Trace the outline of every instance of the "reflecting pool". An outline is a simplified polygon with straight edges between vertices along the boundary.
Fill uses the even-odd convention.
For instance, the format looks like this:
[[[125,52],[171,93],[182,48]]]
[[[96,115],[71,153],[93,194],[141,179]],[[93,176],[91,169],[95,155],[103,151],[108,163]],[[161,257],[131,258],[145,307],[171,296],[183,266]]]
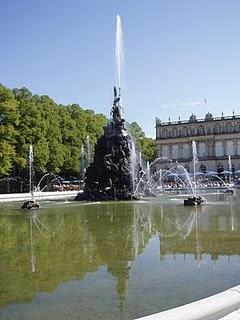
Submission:
[[[181,196],[150,199],[145,201],[88,203],[72,202],[43,202],[39,212],[21,212],[17,206],[0,208],[0,319],[38,320],[43,319],[131,319],[161,311],[200,299],[240,284],[240,196],[217,194],[206,196],[207,204],[199,208],[185,207]]]

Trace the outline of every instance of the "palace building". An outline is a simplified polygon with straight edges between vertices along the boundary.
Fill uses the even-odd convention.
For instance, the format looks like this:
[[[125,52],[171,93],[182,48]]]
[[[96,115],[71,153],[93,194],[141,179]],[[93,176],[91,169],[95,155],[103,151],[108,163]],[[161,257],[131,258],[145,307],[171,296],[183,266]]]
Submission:
[[[158,156],[161,160],[158,169],[169,169],[172,163],[177,162],[185,167],[189,172],[193,172],[192,158],[193,160],[192,142],[195,141],[196,145],[198,162],[198,166],[197,170],[204,172],[215,171],[219,173],[230,169],[234,172],[240,169],[240,115],[235,115],[234,111],[232,116],[213,117],[211,113],[207,113],[204,119],[197,119],[193,113],[188,120],[183,120],[176,121],[162,122],[156,117],[156,141]]]

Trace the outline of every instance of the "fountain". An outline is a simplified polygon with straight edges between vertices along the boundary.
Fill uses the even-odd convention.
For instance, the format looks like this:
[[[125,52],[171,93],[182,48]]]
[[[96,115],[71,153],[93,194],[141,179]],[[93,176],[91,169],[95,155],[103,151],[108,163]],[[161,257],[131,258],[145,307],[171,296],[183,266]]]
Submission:
[[[90,165],[91,161],[91,147],[90,138],[88,134],[86,140],[87,156],[87,167]]]
[[[117,18],[115,51],[116,59],[117,87],[114,87],[114,99],[111,111],[111,118],[108,124],[104,129],[104,134],[97,142],[93,161],[90,164],[90,144],[89,136],[87,141],[88,149],[88,166],[84,176],[85,176],[83,192],[77,195],[76,200],[90,200],[94,201],[99,200],[113,200],[118,199],[127,200],[132,199],[135,186],[136,172],[136,153],[134,144],[131,138],[126,132],[124,124],[125,120],[122,116],[122,106],[120,105],[121,93],[121,79],[123,55],[123,45],[121,24],[121,20],[118,14]]]
[[[190,206],[201,205],[203,204],[205,200],[200,196],[197,196],[197,192],[196,177],[196,164],[198,160],[197,155],[197,151],[196,142],[194,141],[192,141],[192,146],[193,164],[193,197],[187,197],[189,198],[184,200],[184,205],[186,206]]]
[[[121,117],[120,96],[120,90],[118,94],[115,86],[114,89],[114,100],[111,112],[112,118],[104,129],[104,134],[98,141],[95,148],[94,160],[86,170],[84,187],[83,192],[77,195],[76,200],[90,200],[94,201],[101,200],[113,200],[117,199],[128,200],[132,198],[132,193],[134,182],[134,171],[131,160],[131,154],[133,154],[133,144],[130,137],[126,132],[124,125],[125,120]]]
[[[55,174],[50,172],[43,175],[37,184],[35,190],[38,191],[42,191],[42,192],[46,190],[49,186],[53,184],[53,182],[57,182],[59,186],[61,186],[63,185],[62,182],[63,179],[59,176]]]
[[[190,205],[203,204],[203,199],[199,196],[197,196],[197,175],[188,173],[186,169],[182,165],[178,163],[174,164],[169,159],[169,163],[171,163],[171,169],[162,169],[156,170],[157,165],[162,162],[166,158],[157,158],[151,163],[147,162],[146,168],[143,172],[137,183],[134,191],[134,195],[139,198],[146,197],[158,197],[166,193],[176,193],[188,191],[187,192],[190,196],[189,203],[193,198],[192,204]],[[188,205],[187,202],[186,200],[186,205]]]
[[[21,207],[21,209],[27,209],[32,210],[39,209],[39,205],[36,201],[35,203],[34,194],[33,177],[33,147],[34,146],[30,145],[29,150],[29,192],[31,196],[31,200],[29,200],[23,203],[23,204]]]

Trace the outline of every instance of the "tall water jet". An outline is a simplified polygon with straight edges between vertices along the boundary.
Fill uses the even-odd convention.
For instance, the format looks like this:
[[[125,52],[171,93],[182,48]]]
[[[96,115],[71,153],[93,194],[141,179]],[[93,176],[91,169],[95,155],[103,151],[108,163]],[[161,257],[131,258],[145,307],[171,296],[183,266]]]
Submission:
[[[147,180],[149,183],[150,179],[150,164],[148,160],[147,162],[147,166],[146,171]]]
[[[89,166],[91,162],[91,145],[89,135],[87,135],[86,141],[87,155],[87,166]]]
[[[142,161],[142,154],[140,150],[139,153],[139,164],[141,168],[143,168]]]
[[[82,145],[81,150],[81,156],[80,171],[80,175],[82,180],[84,180],[84,175],[85,165],[84,167],[85,158],[84,145]]]
[[[229,154],[228,159],[229,173],[230,171],[229,178],[229,182],[231,185],[231,180],[232,168],[232,164],[231,157]]]
[[[121,19],[119,15],[117,15],[116,22],[116,31],[115,46],[115,50],[116,68],[116,75],[117,87],[118,89],[121,88],[122,67],[123,65],[124,56],[123,43],[122,27],[121,23]]]
[[[29,152],[29,193],[31,194],[31,198],[34,202],[34,196],[33,183],[32,179],[33,181],[33,173],[34,175],[33,170],[33,147],[30,143]]]
[[[131,155],[130,160],[132,179],[132,189],[135,190],[136,173],[137,163],[137,156],[136,152],[135,145],[134,141],[132,141],[131,146]]]
[[[31,200],[24,202],[22,206],[21,205],[21,209],[31,209],[29,210],[37,209],[39,208],[39,204],[35,202],[34,197],[34,193],[33,176],[33,147],[34,146],[30,145],[29,150],[29,192],[31,196]]]
[[[192,141],[192,147],[193,163],[193,173],[194,189],[194,196],[196,196],[196,164],[198,160],[197,155],[197,151],[196,142],[194,141]]]
[[[196,165],[198,160],[197,153],[197,149],[196,142],[194,141],[192,141],[192,152],[193,160],[192,158],[193,164],[193,184],[194,184],[192,189],[193,193],[193,196],[188,198],[184,200],[184,205],[201,205],[203,204],[205,200],[200,196],[197,197],[196,195],[197,191],[196,178]]]

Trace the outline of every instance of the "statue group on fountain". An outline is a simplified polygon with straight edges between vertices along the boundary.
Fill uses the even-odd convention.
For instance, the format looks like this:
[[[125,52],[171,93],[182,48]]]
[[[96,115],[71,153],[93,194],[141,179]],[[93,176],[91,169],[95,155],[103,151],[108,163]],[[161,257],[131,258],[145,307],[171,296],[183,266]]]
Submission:
[[[115,126],[121,128],[121,129],[125,129],[124,126],[124,121],[125,121],[121,116],[121,107],[119,101],[120,103],[120,87],[119,90],[119,94],[117,94],[117,90],[115,86],[114,87],[114,100],[113,105],[111,111],[112,120]]]

